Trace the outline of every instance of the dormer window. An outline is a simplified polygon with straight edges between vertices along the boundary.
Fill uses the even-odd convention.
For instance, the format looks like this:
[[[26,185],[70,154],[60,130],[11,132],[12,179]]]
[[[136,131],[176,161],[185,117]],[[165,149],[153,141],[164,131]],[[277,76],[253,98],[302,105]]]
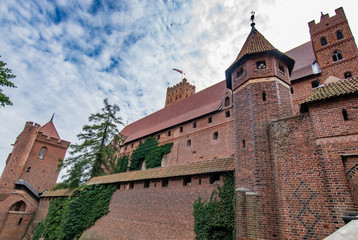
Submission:
[[[283,64],[279,63],[278,67],[280,72],[283,74],[285,74],[285,68]]]
[[[339,30],[336,32],[337,40],[343,39],[344,38],[343,34],[341,30]]]
[[[320,40],[321,42],[321,46],[323,46],[327,45],[327,42],[326,37],[322,37]]]
[[[332,58],[334,62],[344,59],[343,58],[341,51],[337,50],[335,50],[332,54]]]
[[[243,69],[241,66],[236,73],[236,78],[238,78],[242,76],[243,74]]]
[[[264,61],[259,61],[257,62],[256,63],[256,68],[259,69],[266,69],[266,62]]]

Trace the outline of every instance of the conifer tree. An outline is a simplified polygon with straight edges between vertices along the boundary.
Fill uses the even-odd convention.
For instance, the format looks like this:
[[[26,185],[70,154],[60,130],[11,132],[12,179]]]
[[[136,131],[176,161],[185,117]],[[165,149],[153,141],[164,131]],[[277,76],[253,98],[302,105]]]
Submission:
[[[8,64],[0,60],[0,106],[5,107],[5,105],[12,105],[12,103],[9,98],[9,97],[2,93],[3,91],[2,87],[5,86],[5,87],[9,87],[16,88],[16,87],[9,79],[17,77],[11,73],[12,70],[4,67]]]
[[[119,145],[123,140],[118,131],[118,125],[123,125],[121,118],[115,115],[121,110],[116,104],[112,105],[108,104],[108,99],[104,99],[104,107],[101,112],[102,113],[90,114],[89,121],[93,125],[83,125],[82,132],[76,136],[83,143],[70,145],[70,157],[64,160],[58,167],[71,167],[66,177],[68,178],[64,181],[64,186],[72,188],[76,187],[82,183],[92,177],[103,175],[107,173],[113,173],[116,165],[116,151]]]

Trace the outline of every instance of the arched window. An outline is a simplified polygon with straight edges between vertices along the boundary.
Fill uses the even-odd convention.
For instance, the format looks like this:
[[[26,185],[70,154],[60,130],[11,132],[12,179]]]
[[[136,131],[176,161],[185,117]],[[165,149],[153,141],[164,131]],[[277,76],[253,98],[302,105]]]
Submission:
[[[349,71],[347,72],[345,72],[344,75],[345,78],[349,78],[352,77],[352,73]]]
[[[19,201],[17,202],[11,206],[10,211],[16,211],[25,212],[26,210],[26,205],[23,201]]]
[[[231,98],[227,97],[225,99],[225,107],[229,106],[230,104],[230,99]]]
[[[343,34],[341,30],[339,30],[336,32],[337,40],[343,39],[344,38]]]
[[[343,58],[341,51],[337,50],[335,50],[332,54],[332,58],[334,62],[344,59]]]
[[[42,147],[38,158],[43,159],[47,149],[46,147]]]
[[[327,45],[327,42],[326,37],[321,37],[320,42],[321,40],[321,46],[323,46]]]

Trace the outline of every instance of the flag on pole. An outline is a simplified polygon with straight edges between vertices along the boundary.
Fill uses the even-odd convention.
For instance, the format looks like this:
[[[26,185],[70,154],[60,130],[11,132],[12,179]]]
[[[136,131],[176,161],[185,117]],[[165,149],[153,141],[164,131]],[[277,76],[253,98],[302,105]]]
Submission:
[[[176,68],[171,69],[178,72],[181,74],[183,74],[183,71]]]

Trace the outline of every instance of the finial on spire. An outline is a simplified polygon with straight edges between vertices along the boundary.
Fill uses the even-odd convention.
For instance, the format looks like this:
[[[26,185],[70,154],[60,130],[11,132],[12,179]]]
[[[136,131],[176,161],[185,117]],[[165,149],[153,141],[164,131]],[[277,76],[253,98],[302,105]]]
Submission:
[[[251,23],[251,27],[254,28],[255,24],[254,19],[255,21],[255,12],[253,11],[251,11],[251,18],[250,19]]]
[[[51,123],[53,121],[55,114],[54,112],[53,114],[50,121]]]

